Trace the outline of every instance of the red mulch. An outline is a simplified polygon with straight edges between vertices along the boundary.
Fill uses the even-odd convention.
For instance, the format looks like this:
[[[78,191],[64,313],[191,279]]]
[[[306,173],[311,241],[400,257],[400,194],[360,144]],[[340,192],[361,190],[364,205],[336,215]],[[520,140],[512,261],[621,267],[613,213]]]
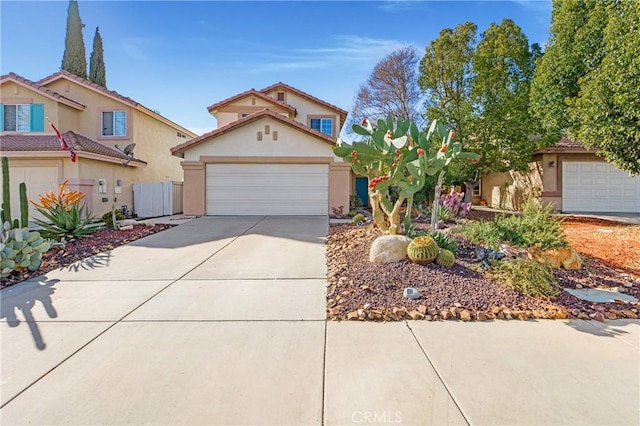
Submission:
[[[632,225],[585,217],[569,217],[564,220],[564,232],[571,246],[581,254],[597,260],[605,265],[618,269],[635,276],[640,276],[640,225]]]
[[[119,230],[108,228],[101,228],[89,235],[67,242],[64,248],[53,248],[43,254],[43,261],[41,266],[38,270],[33,272],[26,270],[16,271],[1,281],[0,288],[4,288],[33,277],[41,275],[53,270],[63,268],[88,257],[114,249],[114,248],[173,227],[175,225],[157,224],[155,226],[137,225],[131,229]]]

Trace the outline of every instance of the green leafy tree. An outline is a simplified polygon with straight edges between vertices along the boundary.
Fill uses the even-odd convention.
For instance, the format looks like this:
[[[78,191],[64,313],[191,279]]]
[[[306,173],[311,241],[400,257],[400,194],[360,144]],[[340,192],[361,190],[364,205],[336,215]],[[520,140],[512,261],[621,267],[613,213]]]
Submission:
[[[473,66],[474,74],[471,93],[471,98],[476,111],[472,126],[473,136],[470,141],[470,149],[483,155],[479,166],[484,171],[501,172],[511,170],[526,170],[535,146],[533,139],[533,120],[528,110],[531,78],[533,74],[533,57],[527,38],[519,27],[511,19],[504,19],[499,25],[494,23],[484,32],[475,52]]]
[[[425,54],[420,63],[420,74],[418,82],[425,95],[426,115],[430,121],[436,119],[440,121],[448,127],[456,129],[456,139],[465,146],[469,139],[469,126],[473,111],[470,95],[473,75],[473,60],[477,28],[475,24],[470,22],[466,22],[453,29],[447,28],[440,31],[439,37],[431,42],[425,50]]]
[[[471,97],[471,91],[473,76],[473,59],[475,50],[477,26],[471,22],[466,22],[453,29],[447,28],[440,31],[439,36],[426,47],[425,54],[420,63],[418,83],[425,97],[426,117],[430,120],[437,119],[448,127],[456,129],[455,140],[460,142],[465,149],[470,145],[471,131],[470,127],[473,113],[473,107]],[[448,183],[455,183],[474,180],[475,172],[471,166],[464,161],[454,159],[449,166],[444,181]],[[437,183],[437,177],[428,175],[424,189],[417,194],[416,199],[423,201],[430,201]]]
[[[561,132],[572,125],[568,108],[574,103],[580,92],[579,80],[592,70],[599,66],[604,52],[602,43],[607,17],[605,2],[600,0],[554,0],[549,40],[544,54],[537,62],[531,89],[531,112],[540,122],[542,142],[547,145],[553,145],[559,140]]]
[[[93,49],[90,58],[90,67],[89,80],[94,83],[106,88],[106,70],[105,65],[102,39],[97,26],[96,28],[93,43]]]
[[[65,40],[65,48],[62,63],[62,69],[83,78],[87,79],[87,66],[85,48],[82,32],[83,25],[81,22],[77,0],[70,0],[68,8],[67,24]]]
[[[569,112],[572,125],[569,129],[569,136],[581,141],[587,147],[594,148],[617,167],[634,175],[640,175],[640,83],[640,16],[640,1],[622,1],[610,4],[606,8],[608,18],[603,39],[605,48],[599,67],[592,69],[580,82],[580,93]]]

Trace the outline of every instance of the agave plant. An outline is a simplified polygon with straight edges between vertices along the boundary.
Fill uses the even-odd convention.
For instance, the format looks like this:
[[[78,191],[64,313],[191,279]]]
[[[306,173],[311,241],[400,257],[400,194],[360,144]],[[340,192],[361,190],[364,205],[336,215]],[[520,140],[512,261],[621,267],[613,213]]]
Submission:
[[[48,221],[44,221],[39,219],[34,219],[38,224],[43,227],[42,235],[48,238],[53,238],[57,240],[63,237],[78,237],[90,233],[94,229],[87,227],[93,218],[89,212],[88,208],[84,202],[81,206],[81,201],[85,198],[86,194],[79,191],[70,191],[66,190],[67,181],[65,180],[60,186],[57,193],[50,192],[39,195],[39,203],[32,201],[32,203],[36,208]]]

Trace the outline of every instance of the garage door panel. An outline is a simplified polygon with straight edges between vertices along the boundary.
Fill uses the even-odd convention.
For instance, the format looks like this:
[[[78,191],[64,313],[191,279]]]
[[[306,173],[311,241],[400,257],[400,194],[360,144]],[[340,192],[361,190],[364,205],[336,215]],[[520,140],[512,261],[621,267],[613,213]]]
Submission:
[[[25,182],[27,190],[27,197],[29,201],[37,201],[40,194],[51,191],[57,191],[58,175],[58,166],[10,166],[10,171],[9,175],[10,181],[11,205],[11,211],[13,219],[21,217],[20,216],[19,183]],[[45,219],[30,202],[29,205],[29,217],[30,221],[37,219]]]
[[[640,212],[640,177],[631,177],[608,163],[599,162],[594,163],[563,162],[563,184],[562,195],[563,211],[570,212]]]
[[[206,170],[207,215],[326,215],[328,210],[328,165],[320,164],[208,164]]]

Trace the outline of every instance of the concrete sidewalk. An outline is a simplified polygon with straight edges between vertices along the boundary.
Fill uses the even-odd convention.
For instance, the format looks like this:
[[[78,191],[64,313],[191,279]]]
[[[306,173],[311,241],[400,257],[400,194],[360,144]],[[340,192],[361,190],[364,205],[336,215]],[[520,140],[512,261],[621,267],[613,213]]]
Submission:
[[[638,321],[589,322],[565,321],[466,323],[451,322],[339,323],[325,321],[325,285],[324,238],[329,227],[326,217],[202,217],[40,278],[2,290],[0,417],[1,424],[332,424],[640,424],[640,330]]]

